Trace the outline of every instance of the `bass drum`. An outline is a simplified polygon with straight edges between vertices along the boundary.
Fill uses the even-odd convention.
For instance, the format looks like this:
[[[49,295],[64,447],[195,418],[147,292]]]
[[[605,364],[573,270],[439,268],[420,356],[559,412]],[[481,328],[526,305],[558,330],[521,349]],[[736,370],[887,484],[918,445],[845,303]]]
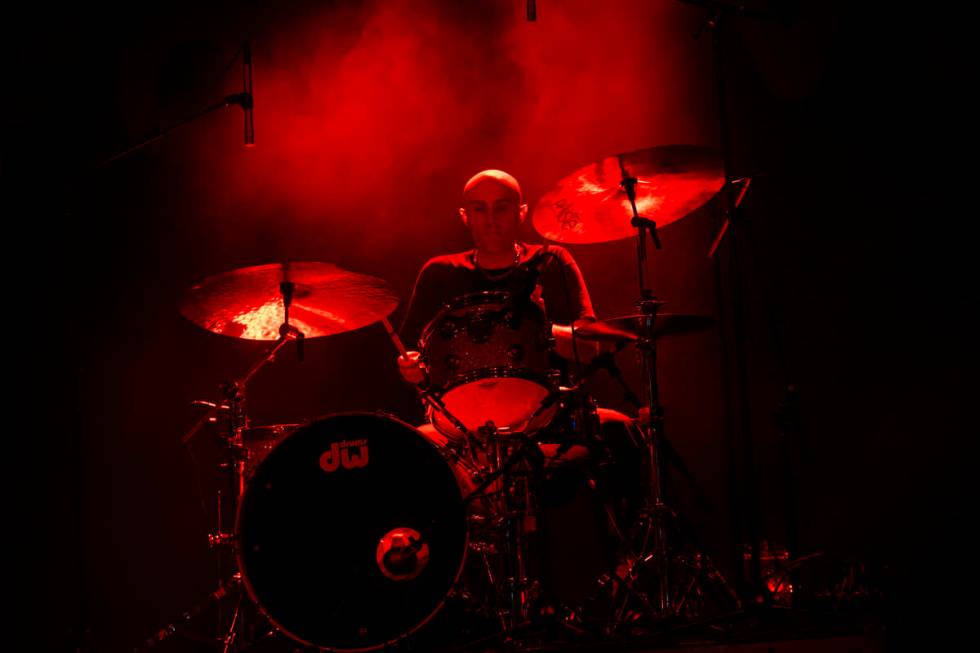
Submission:
[[[463,505],[460,475],[435,444],[404,422],[378,414],[350,413],[324,417],[297,430],[280,443],[255,470],[240,504],[237,522],[239,565],[247,591],[268,619],[285,634],[300,643],[331,651],[370,651],[390,645],[411,635],[437,614],[458,582],[464,564],[467,547],[466,513]]]

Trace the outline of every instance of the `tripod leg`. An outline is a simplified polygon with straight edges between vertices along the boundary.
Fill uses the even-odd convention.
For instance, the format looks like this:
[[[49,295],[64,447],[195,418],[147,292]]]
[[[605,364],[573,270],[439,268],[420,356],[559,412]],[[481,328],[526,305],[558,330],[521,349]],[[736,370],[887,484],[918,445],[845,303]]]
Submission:
[[[222,584],[203,601],[198,605],[182,614],[180,620],[169,624],[155,633],[140,646],[135,649],[137,653],[149,650],[155,646],[186,630],[185,626],[201,614],[209,607],[218,603],[228,596],[232,588],[238,589],[239,595],[238,599],[240,604],[242,592],[239,578],[235,575],[228,583]]]
[[[242,601],[243,597],[243,592],[239,592],[239,595],[235,607],[227,634],[223,640],[224,644],[223,653],[229,653],[233,644],[235,643],[237,637],[239,621],[241,616]]]

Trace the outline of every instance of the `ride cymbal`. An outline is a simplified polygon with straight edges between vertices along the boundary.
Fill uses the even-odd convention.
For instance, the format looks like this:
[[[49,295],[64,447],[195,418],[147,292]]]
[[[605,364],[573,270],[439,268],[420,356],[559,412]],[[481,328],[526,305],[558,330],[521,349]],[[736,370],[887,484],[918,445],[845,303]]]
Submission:
[[[628,153],[611,156],[583,167],[562,179],[556,187],[544,195],[535,206],[532,222],[538,234],[552,241],[576,244],[598,243],[635,237],[637,232],[631,223],[633,214],[626,192],[622,189],[623,168],[636,179],[636,205],[639,215],[655,222],[659,229],[688,215],[709,201],[724,185],[724,171],[721,157],[712,149],[688,145],[669,145],[643,149]]]

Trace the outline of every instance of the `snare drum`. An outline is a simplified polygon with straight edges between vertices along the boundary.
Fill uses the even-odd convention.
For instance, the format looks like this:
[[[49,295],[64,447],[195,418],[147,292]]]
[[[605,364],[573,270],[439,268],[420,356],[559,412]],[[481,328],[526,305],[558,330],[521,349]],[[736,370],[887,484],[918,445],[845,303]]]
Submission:
[[[550,363],[551,340],[550,327],[541,308],[531,301],[514,301],[512,294],[502,291],[487,291],[462,296],[447,305],[426,327],[420,340],[421,361],[427,369],[430,383],[449,411],[470,431],[475,433],[489,422],[500,428],[529,433],[539,430],[550,422],[558,407],[553,403],[548,405],[558,388],[558,375]],[[449,437],[461,437],[461,433],[446,416],[434,410],[429,416],[434,426]]]

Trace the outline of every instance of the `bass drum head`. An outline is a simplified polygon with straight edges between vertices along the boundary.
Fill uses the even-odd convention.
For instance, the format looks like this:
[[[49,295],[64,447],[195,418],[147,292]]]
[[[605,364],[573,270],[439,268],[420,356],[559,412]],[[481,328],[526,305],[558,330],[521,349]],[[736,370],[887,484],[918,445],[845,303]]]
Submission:
[[[277,446],[257,468],[244,495],[238,515],[239,563],[248,592],[267,617],[287,635],[302,643],[329,650],[352,651],[376,649],[411,634],[437,613],[461,574],[467,543],[466,517],[460,488],[453,470],[433,444],[408,424],[386,416],[359,413],[328,416],[299,429]],[[409,553],[392,561],[391,546],[403,546],[394,553]]]

